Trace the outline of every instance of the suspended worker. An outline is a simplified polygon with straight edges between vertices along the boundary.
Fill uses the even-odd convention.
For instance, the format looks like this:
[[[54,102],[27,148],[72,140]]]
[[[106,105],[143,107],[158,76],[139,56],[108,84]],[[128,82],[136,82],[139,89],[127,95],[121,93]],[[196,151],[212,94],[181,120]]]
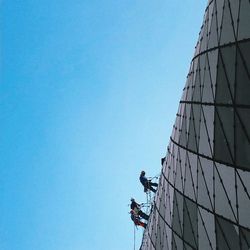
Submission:
[[[133,221],[136,226],[141,226],[145,228],[146,228],[147,224],[142,222],[141,221],[139,215],[134,212],[134,210],[131,210],[130,212],[131,216],[131,220]]]
[[[141,183],[144,187],[144,192],[147,192],[148,190],[148,189],[155,193],[156,193],[156,189],[153,188],[153,186],[156,187],[159,185],[156,183],[151,182],[151,180],[148,180],[145,176],[146,172],[145,174],[145,171],[141,171],[140,178],[139,178]]]
[[[137,203],[134,198],[131,198],[131,204],[130,206],[131,210],[132,210],[142,218],[146,220],[150,219],[149,218],[149,216],[147,214],[142,211],[141,212],[141,208],[140,204]]]

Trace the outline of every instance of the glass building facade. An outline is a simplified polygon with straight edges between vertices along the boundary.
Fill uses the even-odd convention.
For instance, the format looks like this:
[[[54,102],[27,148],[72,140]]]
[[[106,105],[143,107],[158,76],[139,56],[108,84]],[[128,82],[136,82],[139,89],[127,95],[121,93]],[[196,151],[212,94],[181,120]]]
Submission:
[[[210,0],[205,11],[203,22],[183,92],[169,144],[165,160],[163,164],[159,184],[150,218],[142,240],[141,250],[166,249],[189,250],[193,249],[244,250],[250,249],[250,0]]]

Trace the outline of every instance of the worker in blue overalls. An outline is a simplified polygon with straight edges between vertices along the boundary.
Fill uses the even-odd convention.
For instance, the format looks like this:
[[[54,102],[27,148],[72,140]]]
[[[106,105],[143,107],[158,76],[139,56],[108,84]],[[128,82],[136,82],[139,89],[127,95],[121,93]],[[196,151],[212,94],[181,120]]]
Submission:
[[[141,171],[140,178],[139,178],[141,183],[144,187],[144,192],[148,192],[146,191],[150,190],[155,193],[156,193],[156,189],[152,188],[154,187],[158,187],[158,184],[156,183],[151,182],[151,180],[148,180],[145,176],[146,172],[145,174],[145,171]]]

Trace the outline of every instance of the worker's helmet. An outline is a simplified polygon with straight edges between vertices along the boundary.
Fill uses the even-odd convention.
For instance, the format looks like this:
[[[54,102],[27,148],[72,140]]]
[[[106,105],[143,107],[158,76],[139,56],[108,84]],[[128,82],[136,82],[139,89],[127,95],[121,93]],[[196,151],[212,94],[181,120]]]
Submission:
[[[135,199],[133,198],[131,198],[131,202],[135,201]]]
[[[141,175],[144,176],[145,175],[145,171],[141,171]]]

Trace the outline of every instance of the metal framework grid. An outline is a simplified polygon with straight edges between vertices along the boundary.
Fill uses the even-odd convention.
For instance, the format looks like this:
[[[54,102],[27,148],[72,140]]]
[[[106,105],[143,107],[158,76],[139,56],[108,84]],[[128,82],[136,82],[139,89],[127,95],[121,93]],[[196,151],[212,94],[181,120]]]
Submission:
[[[142,240],[141,250],[180,249],[188,250],[193,249],[245,250],[250,249],[250,0],[210,0],[205,11],[203,22],[185,86],[178,110],[165,161],[163,165],[158,189],[154,203],[154,207]]]

